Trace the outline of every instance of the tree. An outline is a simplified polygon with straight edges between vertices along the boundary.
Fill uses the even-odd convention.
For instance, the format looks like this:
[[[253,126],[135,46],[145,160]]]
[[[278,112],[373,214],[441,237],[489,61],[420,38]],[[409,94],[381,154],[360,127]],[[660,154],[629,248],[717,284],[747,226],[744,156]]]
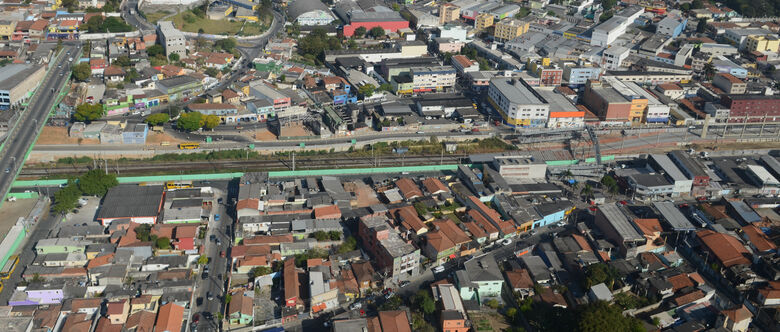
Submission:
[[[517,316],[518,311],[516,308],[512,307],[511,307],[506,310],[505,314],[510,320],[510,321],[514,322]]]
[[[385,31],[382,27],[378,26],[377,27],[373,27],[369,32],[372,37],[376,38],[380,38],[385,36]]]
[[[602,301],[599,301],[582,307],[583,308],[579,315],[578,323],[579,331],[584,332],[619,332],[628,331],[633,332],[646,331],[640,321],[633,317],[627,317],[622,314],[622,310],[618,307]]]
[[[519,11],[515,16],[515,18],[523,18],[529,15],[531,11],[530,9],[526,7],[522,7]]]
[[[220,73],[221,72],[217,69],[212,67],[210,67],[205,70],[205,74],[209,76],[214,77],[216,78]]]
[[[497,309],[500,307],[500,303],[495,299],[490,299],[487,303],[486,302],[487,306],[493,309]]]
[[[691,8],[694,9],[700,9],[704,7],[703,2],[702,0],[694,0],[691,5]]]
[[[203,117],[203,123],[204,121],[203,127],[206,129],[210,130],[214,128],[220,124],[221,120],[218,116],[214,115],[207,115]]]
[[[158,44],[156,44],[151,46],[147,47],[146,51],[148,56],[151,57],[155,57],[159,55],[163,55],[164,57],[165,52],[164,47]]]
[[[398,309],[402,304],[402,299],[397,295],[393,295],[382,304],[379,308],[380,311],[385,311],[398,310]]]
[[[329,238],[328,234],[324,231],[317,231],[313,233],[312,232],[311,237],[312,237],[316,239],[316,240],[320,242],[327,241],[329,240]]]
[[[78,187],[83,195],[104,196],[110,188],[111,188],[119,184],[115,174],[105,174],[102,170],[94,169],[89,171],[79,178]]]
[[[602,13],[599,17],[599,21],[602,22],[603,22],[613,17],[614,14],[612,10],[610,10]]]
[[[355,250],[357,246],[357,242],[355,238],[356,237],[350,236],[345,239],[345,240],[339,247],[337,251],[340,254],[348,252]]]
[[[423,289],[418,291],[412,299],[412,303],[415,308],[421,311],[426,315],[431,315],[436,309],[436,305],[428,291]]]
[[[180,60],[180,57],[178,53],[171,53],[169,56],[169,60],[173,62],[176,62]]]
[[[95,15],[97,16],[93,16],[87,21],[86,26],[86,28],[89,33],[96,33],[100,32],[104,22],[104,18],[100,15]]]
[[[332,241],[339,241],[341,238],[341,232],[337,231],[332,231],[328,232],[329,239]]]
[[[166,113],[156,113],[148,116],[144,121],[148,124],[154,126],[162,125],[162,124],[166,123],[170,120],[170,116]]]
[[[706,30],[707,24],[706,19],[701,18],[703,19],[698,20],[696,31],[700,33],[704,33]]]
[[[555,17],[557,17],[557,14],[553,11],[548,11],[546,14],[546,16]]]
[[[89,64],[89,63],[84,62],[74,65],[72,68],[72,74],[75,79],[79,81],[86,81],[90,78],[91,74],[91,68]]]
[[[615,268],[610,266],[605,263],[598,263],[596,264],[592,264],[585,268],[585,288],[589,288],[596,284],[605,283],[608,288],[614,289],[615,283],[619,278],[620,274]]]
[[[365,98],[371,97],[373,94],[375,89],[374,85],[370,84],[364,84],[358,88],[358,92]]]
[[[362,27],[359,27],[354,30],[354,35],[352,35],[356,38],[360,38],[364,37],[367,31],[367,29],[366,28],[361,26]]]
[[[87,104],[82,104],[77,107],[76,111],[73,116],[75,120],[83,122],[90,122],[98,119],[103,116],[103,106],[100,104]]]
[[[193,131],[198,129],[203,126],[202,120],[203,117],[201,113],[197,112],[189,112],[187,113],[181,114],[178,120],[176,125],[180,130],[189,131]]]
[[[602,0],[601,4],[603,9],[606,11],[610,10],[611,9],[616,5],[617,1],[618,0]]]
[[[706,78],[709,80],[711,79],[715,72],[715,68],[713,64],[710,62],[708,62],[704,64],[703,68],[703,72]]]
[[[63,214],[75,208],[81,193],[74,179],[70,179],[65,187],[57,191],[54,195],[54,202],[53,211],[57,213]]]
[[[200,255],[197,261],[198,266],[199,265],[204,265],[208,264],[209,259],[208,258],[206,255]]]
[[[166,237],[161,237],[156,239],[155,243],[155,247],[158,249],[166,250],[171,248],[170,241],[170,239]]]
[[[253,278],[256,278],[270,274],[272,271],[270,267],[262,266],[257,266],[251,270],[251,274]]]
[[[237,46],[237,42],[235,38],[225,38],[227,39],[222,39],[215,42],[214,44],[215,48],[220,48],[225,51],[228,52],[232,52],[235,48]]]
[[[138,226],[134,229],[134,230],[136,234],[136,239],[146,242],[151,240],[151,225],[149,224],[143,224]]]
[[[383,91],[392,92],[393,90],[393,86],[389,83],[383,83],[375,90],[379,91]]]
[[[600,181],[603,186],[609,190],[609,192],[616,193],[618,187],[617,182],[613,177],[609,175],[605,175]]]

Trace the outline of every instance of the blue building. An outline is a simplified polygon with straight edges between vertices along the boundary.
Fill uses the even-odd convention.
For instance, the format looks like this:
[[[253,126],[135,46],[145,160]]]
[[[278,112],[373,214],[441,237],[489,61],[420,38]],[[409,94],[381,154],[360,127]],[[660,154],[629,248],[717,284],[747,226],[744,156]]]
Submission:
[[[736,77],[743,79],[747,77],[748,72],[746,68],[744,68],[723,56],[718,56],[711,61],[717,73],[728,73]]]
[[[333,103],[336,105],[355,103],[357,102],[357,96],[350,93],[351,85],[347,83],[344,83],[341,88],[333,90],[332,93],[333,99]]]
[[[122,134],[122,144],[145,144],[146,139],[148,134],[148,126],[143,123],[138,123],[136,124],[129,124],[124,130]]]
[[[571,85],[584,85],[589,79],[598,80],[601,73],[601,68],[595,67],[565,67],[563,74],[563,79]]]
[[[568,214],[572,211],[573,205],[569,201],[563,200],[549,203],[543,203],[535,206],[536,211],[541,218],[541,219],[534,221],[533,226],[534,229],[556,223],[564,220]]]

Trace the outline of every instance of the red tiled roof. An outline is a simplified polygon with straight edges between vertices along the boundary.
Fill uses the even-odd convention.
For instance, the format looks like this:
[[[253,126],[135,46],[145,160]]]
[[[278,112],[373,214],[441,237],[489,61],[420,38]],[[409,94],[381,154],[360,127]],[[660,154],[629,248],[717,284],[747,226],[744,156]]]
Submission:
[[[341,218],[341,211],[337,205],[328,205],[330,206],[320,207],[314,208],[314,215],[315,219],[337,219]]]
[[[732,321],[738,323],[753,317],[752,313],[748,309],[744,304],[738,308],[727,310],[723,310],[722,313],[726,316]]]
[[[413,180],[409,178],[402,178],[394,182],[406,199],[411,199],[416,197],[420,197],[423,195],[419,187],[415,184]]]
[[[727,73],[720,73],[716,75],[718,75],[723,77],[729,81],[729,82],[738,84],[740,83],[744,83],[743,81],[736,77],[731,74]]]
[[[121,68],[117,66],[111,65],[104,69],[103,75],[106,76],[121,76],[125,75],[125,71]]]
[[[29,30],[41,31],[45,29],[48,26],[49,22],[48,20],[42,19],[37,19],[29,28]]]
[[[173,303],[169,303],[160,307],[157,317],[157,321],[155,327],[155,331],[161,331],[176,332],[180,331],[183,320],[183,314],[184,308],[180,306]]]
[[[729,235],[708,230],[702,230],[697,232],[697,235],[704,246],[708,248],[721,263],[724,267],[728,267],[740,264],[748,265],[752,262],[745,256],[749,254],[748,250],[735,238]]]
[[[466,233],[455,224],[452,220],[448,219],[438,220],[432,222],[433,225],[444,233],[455,245],[459,245],[470,241],[470,239]]]
[[[229,99],[238,98],[239,96],[236,92],[230,89],[227,89],[222,92],[222,97],[225,99]]]
[[[462,55],[456,55],[451,58],[451,59],[453,63],[457,63],[463,68],[467,68],[475,64],[474,63],[474,62],[467,58],[466,56]]]
[[[438,179],[434,177],[430,177],[425,179],[422,183],[425,188],[429,193],[448,192],[449,192],[449,189]]]
[[[678,85],[674,83],[664,83],[662,84],[658,84],[658,87],[662,88],[664,90],[682,90],[682,88]]]
[[[436,230],[427,233],[426,235],[427,243],[432,247],[438,252],[442,252],[448,250],[456,245],[440,230]]]
[[[659,220],[654,218],[649,218],[647,219],[634,219],[634,223],[638,226],[641,232],[648,236],[654,235],[654,233],[659,233],[663,231],[660,224]]]
[[[742,227],[742,230],[747,236],[749,240],[759,251],[764,252],[774,250],[778,248],[759,228],[752,224]]]
[[[479,238],[486,237],[487,233],[475,222],[464,222],[463,224],[466,226],[467,230],[471,233],[474,238]]]
[[[283,235],[272,235],[256,236],[243,239],[243,245],[247,246],[248,245],[276,245],[282,243],[289,243],[293,242],[293,238],[292,234],[285,234]]]
[[[506,275],[509,282],[513,289],[526,289],[533,288],[534,284],[528,271],[524,269],[519,269],[517,270],[510,270],[506,271]]]
[[[692,279],[685,274],[680,274],[667,278],[667,281],[671,283],[674,291],[675,292],[686,287],[694,287],[694,283],[693,283]]]
[[[407,315],[406,311],[397,310],[395,311],[383,311],[379,312],[379,319],[383,332],[411,332],[410,324]]]
[[[87,265],[87,269],[90,269],[109,264],[114,261],[113,260],[115,255],[114,253],[110,253],[105,255],[96,257],[90,260]]]
[[[259,210],[259,207],[260,203],[259,199],[253,198],[248,198],[250,199],[245,199],[239,200],[236,204],[236,210],[247,209],[255,210]]]
[[[427,228],[424,223],[419,217],[416,210],[413,206],[405,206],[391,211],[391,215],[393,215],[397,221],[403,225],[407,228],[412,230],[418,233],[423,230]]]
[[[695,290],[693,292],[679,296],[673,299],[671,302],[677,306],[680,306],[693,302],[702,298],[705,296],[704,292],[700,290]]]
[[[300,301],[300,297],[299,290],[300,285],[297,271],[295,265],[295,260],[292,258],[288,258],[284,263],[283,273],[284,281],[284,288],[285,300],[288,301],[295,300],[296,302]]]

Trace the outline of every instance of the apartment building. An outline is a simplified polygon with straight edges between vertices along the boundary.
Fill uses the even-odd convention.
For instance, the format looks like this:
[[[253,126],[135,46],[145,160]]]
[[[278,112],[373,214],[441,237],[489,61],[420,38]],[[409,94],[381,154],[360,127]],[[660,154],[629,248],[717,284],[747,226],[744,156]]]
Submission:
[[[496,78],[491,80],[488,90],[488,100],[491,105],[499,111],[507,124],[511,126],[534,127],[545,127],[549,113],[549,104],[529,85],[522,79]]]
[[[186,56],[186,39],[183,33],[174,27],[172,21],[159,21],[157,29],[161,43],[164,48],[166,53],[166,57],[168,57],[172,54],[177,54],[181,57]]]

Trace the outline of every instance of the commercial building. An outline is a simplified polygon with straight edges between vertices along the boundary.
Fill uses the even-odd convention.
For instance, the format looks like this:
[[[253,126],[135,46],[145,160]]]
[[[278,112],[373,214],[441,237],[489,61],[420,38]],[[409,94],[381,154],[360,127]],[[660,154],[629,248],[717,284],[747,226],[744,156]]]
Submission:
[[[528,31],[530,25],[530,21],[511,18],[505,18],[495,24],[494,33],[494,39],[498,41],[508,41],[520,36]]]
[[[549,89],[535,89],[541,95],[549,105],[549,117],[547,121],[547,128],[580,128],[584,126],[584,118],[585,112],[579,109],[566,97]]]
[[[622,10],[606,21],[597,26],[593,31],[590,43],[593,46],[606,47],[612,44],[616,39],[624,34],[628,26],[634,22],[644,12],[644,8],[636,6],[632,6]]]
[[[161,43],[164,48],[166,53],[166,58],[173,54],[177,54],[182,58],[186,56],[186,39],[183,33],[174,27],[172,21],[159,21],[157,29]]]
[[[684,151],[673,151],[668,154],[670,159],[683,173],[688,179],[692,180],[692,186],[709,186],[710,178],[705,170],[703,165],[697,160],[693,158]]]
[[[558,86],[561,84],[563,75],[563,69],[559,68],[556,64],[551,63],[550,58],[544,58],[534,61],[529,61],[528,66],[528,71],[537,78],[539,79],[539,86]]]
[[[744,94],[747,89],[747,83],[732,75],[727,73],[725,74],[718,74],[714,76],[713,81],[713,85],[719,88],[728,94]]]
[[[168,95],[169,100],[174,101],[181,99],[184,97],[191,96],[201,91],[202,89],[201,81],[191,76],[183,75],[169,78],[157,81],[156,85],[156,89],[163,93]]]
[[[511,126],[534,127],[545,127],[549,113],[549,103],[522,79],[498,78],[490,80],[490,85],[488,89],[488,101],[502,116],[505,122]]]
[[[744,116],[762,117],[766,116],[768,121],[778,121],[774,118],[780,117],[780,96],[776,95],[747,95],[731,94],[723,97],[720,103],[730,109],[730,121],[739,122],[744,121]],[[761,121],[761,119],[754,118],[747,121]]]
[[[38,85],[43,79],[46,73],[45,67],[40,65],[28,64],[10,64],[0,68],[0,110],[5,110],[24,101],[31,96]]]
[[[163,197],[165,187],[156,185],[149,186],[127,185],[122,185],[109,189],[95,218],[105,226],[107,226],[116,220],[128,220],[133,223],[150,224],[156,223],[164,202]]]
[[[302,26],[319,25],[326,25],[331,23],[335,18],[328,7],[321,1],[316,0],[293,0],[287,4],[287,13],[290,20],[297,23]]]
[[[291,98],[284,94],[267,85],[263,81],[259,80],[250,82],[250,94],[256,98],[268,100],[272,103],[275,110],[279,110],[287,108],[291,106]]]
[[[452,65],[460,74],[464,74],[468,72],[479,72],[479,64],[476,62],[469,59],[463,55],[456,55],[451,58]]]
[[[673,39],[679,36],[685,28],[687,24],[687,18],[680,17],[676,15],[672,14],[668,15],[657,24],[656,33],[671,36]]]
[[[734,29],[727,29],[723,35],[727,41],[736,46],[740,50],[745,50],[747,46],[748,38],[751,36],[771,36],[774,34],[769,30],[761,28],[736,28]]]
[[[585,105],[597,115],[601,121],[613,124],[618,124],[630,122],[629,118],[631,113],[631,102],[625,98],[611,86],[605,85],[598,81],[588,81],[582,100],[583,104]]]
[[[619,248],[621,254],[628,258],[635,257],[640,251],[640,246],[644,245],[646,240],[638,231],[633,223],[616,205],[610,204],[599,205],[594,219],[596,225],[603,233],[606,238]]]
[[[400,29],[409,28],[409,21],[403,18],[399,13],[381,5],[374,6],[369,9],[360,7],[357,3],[350,1],[343,1],[336,5],[335,12],[346,23],[342,29],[344,36],[349,37],[353,36],[356,29],[362,27],[368,31],[375,27],[380,27],[387,31],[397,32]]]
[[[475,21],[475,29],[478,31],[485,29],[494,25],[494,16],[490,14],[486,13],[484,13],[477,15],[477,16],[474,21]]]
[[[629,55],[630,49],[625,47],[619,46],[614,46],[605,50],[602,57],[602,65],[608,70],[618,70],[623,62]]]
[[[686,196],[691,192],[693,181],[685,176],[666,154],[651,154],[648,159],[648,166],[657,172],[662,172],[673,185],[672,195],[673,197]]]
[[[410,74],[412,79],[413,89],[413,93],[415,94],[431,92],[442,92],[454,85],[456,81],[456,70],[450,66],[436,66],[432,67],[416,67],[410,68]]]
[[[602,68],[598,67],[586,66],[566,66],[563,70],[563,80],[567,82],[570,85],[583,85],[589,80],[598,80],[601,75]]]

